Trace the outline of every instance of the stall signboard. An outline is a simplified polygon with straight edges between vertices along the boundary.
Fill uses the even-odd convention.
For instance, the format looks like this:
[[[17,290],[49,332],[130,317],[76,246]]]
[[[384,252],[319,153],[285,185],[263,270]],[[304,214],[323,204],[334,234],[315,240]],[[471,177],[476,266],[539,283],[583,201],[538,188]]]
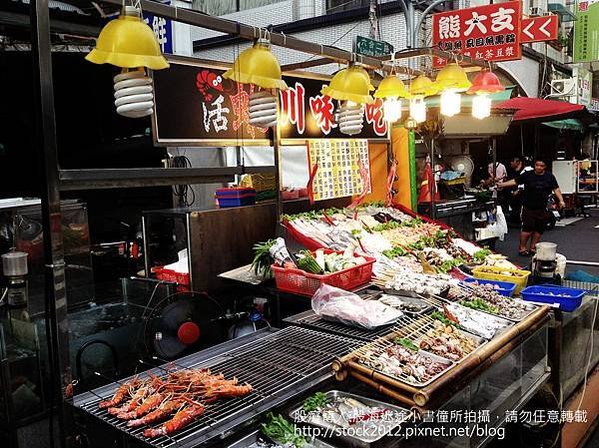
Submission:
[[[167,54],[173,54],[173,25],[171,20],[145,12],[143,12],[143,21],[152,29],[161,48],[162,53]],[[169,5],[171,1],[162,1],[163,4]]]
[[[576,6],[576,20],[574,24],[574,40],[573,57],[574,63],[599,61],[599,0],[578,0]]]
[[[361,55],[373,57],[385,56],[389,55],[393,53],[394,47],[387,42],[373,39],[361,36],[357,36],[355,45],[356,53]]]
[[[315,79],[291,77],[284,77],[289,89],[280,93],[280,116],[279,120],[281,140],[285,143],[302,142],[312,139],[322,138],[333,139],[346,139],[350,137],[340,132],[335,117],[335,110],[338,105],[337,101],[321,93],[323,86],[327,85],[328,81],[321,79]],[[383,109],[383,103],[382,99],[376,99],[374,103],[364,107],[364,128],[360,134],[352,136],[350,138],[365,138],[370,140],[387,139],[388,133],[388,123],[384,120]]]
[[[521,59],[521,1],[510,1],[433,14],[433,45],[444,51],[462,54],[475,59],[483,59],[489,61],[504,61]],[[436,67],[444,66],[446,62],[444,58],[435,57],[432,64]]]
[[[272,146],[272,131],[250,125],[248,109],[249,97],[254,91],[254,86],[241,84],[223,78],[226,67],[197,63],[184,58],[170,57],[170,69],[153,71],[155,106],[153,120],[154,141],[159,145],[172,146]],[[279,125],[281,141],[285,144],[302,144],[311,139],[349,138],[344,134],[340,133],[335,118],[336,101],[319,92],[328,80],[285,76],[285,80],[290,89],[280,92],[280,112]],[[378,100],[371,105],[365,106],[364,127],[361,133],[351,137],[372,140],[388,140],[388,124],[383,118],[382,100]]]
[[[599,98],[594,98],[594,97],[590,99],[590,104],[587,106],[588,110],[599,112]]]

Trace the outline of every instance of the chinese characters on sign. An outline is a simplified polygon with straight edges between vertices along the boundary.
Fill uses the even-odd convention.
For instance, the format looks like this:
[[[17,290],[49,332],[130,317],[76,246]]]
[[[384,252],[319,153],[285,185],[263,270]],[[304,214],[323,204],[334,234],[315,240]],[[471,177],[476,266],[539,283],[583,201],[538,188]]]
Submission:
[[[311,167],[318,164],[318,168],[313,185],[314,200],[321,200],[358,195],[371,192],[369,156],[368,151],[368,141],[362,139],[340,140],[322,140],[309,140],[309,162]]]
[[[599,40],[597,37],[599,34],[599,1],[595,0],[580,0],[577,2],[576,15],[576,19],[574,26],[574,45],[573,58],[575,63],[582,62],[591,62],[599,60]]]
[[[433,45],[444,51],[463,54],[475,59],[484,59],[490,61],[499,61],[521,59],[520,36],[521,6],[520,1],[513,1],[433,14]],[[434,57],[434,67],[444,66],[446,62],[443,58]]]
[[[173,54],[172,37],[172,20],[157,16],[143,12],[143,21],[153,30],[161,49],[162,53],[167,54]]]
[[[251,85],[244,85],[222,78],[224,70],[195,64],[170,61],[170,69],[153,72],[155,96],[154,130],[157,143],[198,146],[241,145],[268,146],[272,144],[272,131],[249,125],[249,98],[256,88]],[[335,116],[339,102],[319,93],[326,81],[311,78],[285,77],[289,90],[279,92],[280,106],[279,127],[282,144],[304,144],[307,140],[322,138],[335,139],[348,137],[339,131]],[[388,124],[383,118],[382,101],[378,100],[373,104],[365,107],[363,131],[355,138],[368,139],[388,139]]]
[[[387,42],[383,41],[380,41],[361,36],[356,36],[356,53],[361,55],[374,57],[383,56],[389,55],[393,53],[393,46]]]

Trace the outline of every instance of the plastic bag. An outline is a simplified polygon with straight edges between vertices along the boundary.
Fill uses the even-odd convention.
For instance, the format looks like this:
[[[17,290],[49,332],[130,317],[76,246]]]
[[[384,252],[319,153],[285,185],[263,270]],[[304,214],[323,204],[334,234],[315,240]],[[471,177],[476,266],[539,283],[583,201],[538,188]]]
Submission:
[[[509,233],[508,232],[508,228],[506,219],[501,206],[497,206],[496,218],[497,220],[497,233],[500,240],[500,241],[504,241],[505,234]]]
[[[323,284],[315,293],[312,298],[312,308],[316,314],[325,319],[351,326],[356,326],[371,330],[383,326],[392,324],[404,314],[400,311],[383,304],[376,300],[363,300],[356,294],[325,284]]]

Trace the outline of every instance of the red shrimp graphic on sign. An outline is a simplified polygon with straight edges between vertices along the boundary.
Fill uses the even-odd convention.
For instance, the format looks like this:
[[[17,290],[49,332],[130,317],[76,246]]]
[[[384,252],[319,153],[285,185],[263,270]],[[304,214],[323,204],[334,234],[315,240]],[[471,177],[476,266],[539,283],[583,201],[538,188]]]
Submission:
[[[212,71],[206,69],[200,71],[196,76],[196,86],[206,101],[210,102],[217,96],[223,93],[228,93],[232,90],[229,88],[225,88],[224,81],[222,76]]]

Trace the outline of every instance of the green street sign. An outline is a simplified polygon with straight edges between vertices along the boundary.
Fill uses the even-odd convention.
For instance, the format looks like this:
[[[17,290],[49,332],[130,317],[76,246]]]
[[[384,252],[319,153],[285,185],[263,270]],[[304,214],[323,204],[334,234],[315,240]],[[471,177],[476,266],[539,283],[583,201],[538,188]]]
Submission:
[[[385,41],[379,41],[365,37],[361,36],[356,36],[356,53],[365,56],[377,57],[380,56],[385,56],[389,55],[393,53],[393,46]]]
[[[578,0],[576,7],[576,21],[574,27],[574,44],[573,59],[575,63],[584,62],[591,62],[599,60],[599,40],[597,36],[599,32],[599,5],[596,1],[582,0]]]

